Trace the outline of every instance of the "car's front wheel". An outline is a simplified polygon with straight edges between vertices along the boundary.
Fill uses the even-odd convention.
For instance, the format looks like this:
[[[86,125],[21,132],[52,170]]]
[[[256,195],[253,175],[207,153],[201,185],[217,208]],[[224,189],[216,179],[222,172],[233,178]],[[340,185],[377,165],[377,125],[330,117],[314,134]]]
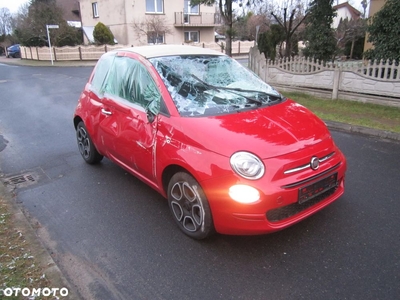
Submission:
[[[214,229],[211,212],[208,201],[202,189],[196,180],[190,175],[184,172],[177,172],[171,179],[168,186],[168,200],[170,209],[173,217],[179,228],[187,235],[195,239],[203,239],[208,237],[214,233]]]
[[[77,125],[76,132],[77,142],[79,150],[82,156],[86,163],[91,164],[95,164],[100,162],[103,158],[103,156],[98,152],[91,139],[83,122],[82,121]]]

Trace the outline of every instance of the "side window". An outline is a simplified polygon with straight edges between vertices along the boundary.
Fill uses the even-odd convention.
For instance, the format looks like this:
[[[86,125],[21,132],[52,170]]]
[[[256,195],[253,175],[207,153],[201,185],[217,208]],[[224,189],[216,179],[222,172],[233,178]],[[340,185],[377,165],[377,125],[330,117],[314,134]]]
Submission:
[[[112,67],[105,81],[104,88],[106,92],[124,99],[129,102],[140,106],[151,111],[154,114],[158,114],[160,107],[161,95],[156,85],[145,67],[139,62],[134,59],[127,57],[115,57]]]
[[[139,78],[141,78],[140,82],[137,82],[140,87],[141,93],[139,97],[134,100],[138,100],[139,104],[150,111],[156,115],[160,110],[161,96],[157,87],[150,75],[148,71],[141,65],[140,65],[138,69],[141,75]]]
[[[127,66],[125,62],[125,57],[115,57],[109,72],[108,73],[106,78],[104,81],[102,89],[105,93],[121,97],[122,94],[123,96],[124,78],[126,77],[126,73],[128,73]]]
[[[103,93],[103,89],[102,88],[105,81],[105,79],[112,65],[115,56],[110,54],[107,54],[102,56],[102,57],[97,64],[95,69],[94,71],[94,75],[91,83],[92,87],[95,91],[99,93]]]

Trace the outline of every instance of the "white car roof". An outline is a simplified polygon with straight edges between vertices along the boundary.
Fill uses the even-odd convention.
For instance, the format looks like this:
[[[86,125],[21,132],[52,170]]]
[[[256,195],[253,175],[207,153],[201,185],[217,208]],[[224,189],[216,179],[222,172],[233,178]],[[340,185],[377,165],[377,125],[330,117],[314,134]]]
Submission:
[[[126,48],[115,50],[116,52],[122,51],[133,52],[143,56],[147,58],[159,57],[163,56],[184,55],[226,55],[222,53],[211,49],[193,46],[183,45],[152,45],[150,46],[142,46]]]

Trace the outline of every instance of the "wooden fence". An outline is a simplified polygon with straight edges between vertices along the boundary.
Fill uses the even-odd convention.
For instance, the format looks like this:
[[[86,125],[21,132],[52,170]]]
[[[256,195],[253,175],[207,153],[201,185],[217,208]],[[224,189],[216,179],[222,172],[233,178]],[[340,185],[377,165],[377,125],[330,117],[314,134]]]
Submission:
[[[63,47],[52,47],[52,55],[54,61],[73,61],[98,60],[102,54],[112,50],[131,47],[124,45],[105,45],[99,46],[90,45],[86,46],[81,46],[71,47],[67,46]],[[51,61],[51,56],[49,47],[21,47],[21,58],[29,60],[38,60]],[[243,55],[248,55],[250,49],[254,44],[254,42],[244,41],[246,42],[232,42],[232,53],[234,56]],[[223,47],[221,43],[193,43],[189,45],[200,47],[208,48],[223,52]]]

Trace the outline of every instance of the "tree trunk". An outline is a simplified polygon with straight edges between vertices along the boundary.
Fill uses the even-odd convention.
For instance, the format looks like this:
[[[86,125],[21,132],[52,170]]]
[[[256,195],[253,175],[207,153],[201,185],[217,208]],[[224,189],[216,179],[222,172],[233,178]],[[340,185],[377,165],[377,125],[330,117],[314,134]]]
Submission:
[[[353,38],[352,41],[350,53],[350,59],[354,58],[353,57],[353,53],[355,44],[355,40]]]
[[[231,34],[227,34],[226,39],[226,43],[225,54],[231,57],[232,57],[232,39],[230,35]]]
[[[228,28],[226,36],[226,54],[231,57],[232,55],[232,40],[233,30],[232,11],[232,1],[226,1],[226,5],[225,16],[226,22],[228,26]]]
[[[290,58],[291,56],[291,40],[290,36],[287,36],[286,39],[285,44],[286,42],[285,49],[285,56],[286,58]]]

